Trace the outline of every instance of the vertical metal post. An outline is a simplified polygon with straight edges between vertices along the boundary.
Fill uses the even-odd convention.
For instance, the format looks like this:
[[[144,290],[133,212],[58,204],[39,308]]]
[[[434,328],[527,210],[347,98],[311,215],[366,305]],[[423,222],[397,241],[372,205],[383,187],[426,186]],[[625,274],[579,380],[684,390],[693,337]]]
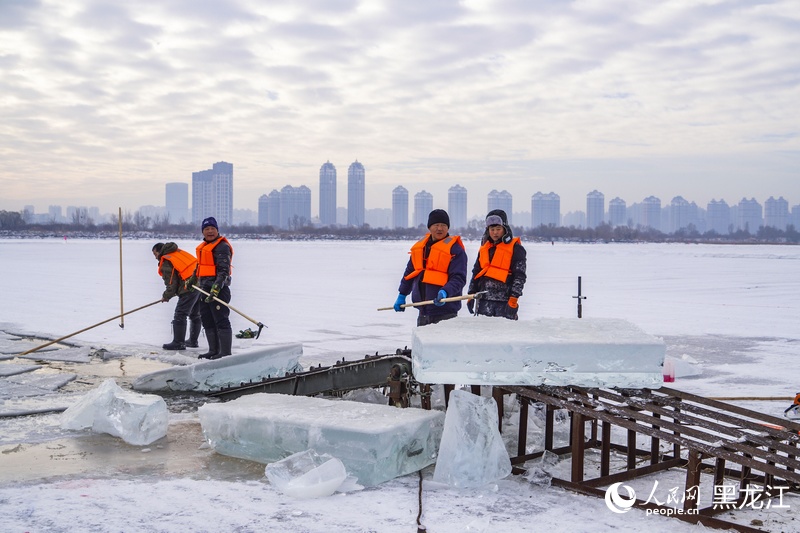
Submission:
[[[582,318],[582,300],[586,299],[586,297],[582,295],[581,280],[581,276],[578,276],[578,292],[577,296],[572,297],[577,299],[577,314],[578,318]]]
[[[121,206],[118,209],[119,243],[120,273],[120,322],[119,326],[124,329],[124,317],[123,292],[123,276],[122,253],[122,215]]]

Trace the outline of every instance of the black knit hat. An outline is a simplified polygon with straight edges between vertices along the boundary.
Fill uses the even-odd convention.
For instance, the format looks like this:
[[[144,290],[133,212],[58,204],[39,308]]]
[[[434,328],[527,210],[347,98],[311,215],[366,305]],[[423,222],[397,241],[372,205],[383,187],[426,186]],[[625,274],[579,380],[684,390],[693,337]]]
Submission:
[[[439,223],[443,223],[450,227],[450,221],[449,216],[446,211],[440,209],[436,209],[431,211],[428,218],[427,227],[429,228],[433,225]]]

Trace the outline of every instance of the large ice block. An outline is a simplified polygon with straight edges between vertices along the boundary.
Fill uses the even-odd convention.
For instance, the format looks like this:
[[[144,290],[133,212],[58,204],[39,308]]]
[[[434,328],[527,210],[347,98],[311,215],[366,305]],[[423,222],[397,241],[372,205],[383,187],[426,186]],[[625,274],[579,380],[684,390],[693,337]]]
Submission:
[[[421,383],[440,383],[486,385],[571,385],[591,387],[622,387],[627,388],[660,387],[663,381],[663,366],[666,350],[663,340],[649,335],[627,320],[600,318],[545,318],[515,321],[499,318],[479,316],[457,318],[413,329],[412,368],[415,378]]]
[[[121,438],[126,442],[133,445],[147,445],[165,436],[168,428],[168,410],[164,399],[159,396],[139,394],[121,389],[113,379],[107,379],[97,388],[84,395],[79,401],[67,409],[61,416],[61,425],[63,429],[77,430],[89,428],[96,432],[107,433]]]
[[[132,389],[142,391],[208,391],[230,386],[237,386],[242,382],[252,381],[257,382],[263,378],[279,376],[300,370],[299,358],[302,354],[302,343],[292,343],[265,347],[212,360],[203,360],[194,364],[169,368],[142,375],[134,380]]]
[[[444,421],[444,412],[344,401],[337,401],[311,397],[261,393],[244,396],[226,403],[211,403],[201,406],[198,411],[204,436],[214,450],[221,454],[265,463],[275,462],[300,451],[312,449],[320,454],[327,453],[343,462],[349,474],[357,477],[359,485],[370,486],[422,469],[435,461]]]

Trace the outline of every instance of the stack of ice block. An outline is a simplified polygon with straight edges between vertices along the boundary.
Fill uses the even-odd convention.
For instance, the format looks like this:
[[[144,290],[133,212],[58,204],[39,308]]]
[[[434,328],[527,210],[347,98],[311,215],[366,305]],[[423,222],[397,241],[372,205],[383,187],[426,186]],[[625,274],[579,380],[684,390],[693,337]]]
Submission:
[[[357,477],[359,485],[370,486],[419,470],[435,462],[444,422],[444,413],[435,411],[308,397],[261,393],[245,396],[226,403],[202,405],[198,410],[204,436],[214,450],[221,454],[265,463],[277,461],[297,452],[312,449],[320,454],[327,453],[343,462],[349,474]]]
[[[413,329],[412,366],[414,377],[422,383],[440,383],[486,385],[571,385],[591,387],[622,387],[627,388],[660,387],[663,381],[663,366],[666,348],[662,339],[651,336],[629,322],[621,319],[587,318],[542,318],[516,322],[497,317],[461,317]]]

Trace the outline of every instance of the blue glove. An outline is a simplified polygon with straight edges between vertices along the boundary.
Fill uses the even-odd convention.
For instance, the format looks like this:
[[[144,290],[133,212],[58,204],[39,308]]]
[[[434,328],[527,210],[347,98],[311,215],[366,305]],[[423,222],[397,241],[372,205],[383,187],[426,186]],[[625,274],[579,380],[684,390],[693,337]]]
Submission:
[[[404,312],[406,308],[400,307],[405,304],[406,300],[406,295],[400,294],[399,294],[393,307],[396,312]]]
[[[438,293],[436,297],[434,299],[434,305],[439,306],[443,306],[446,302],[440,301],[443,299],[447,298],[448,296],[445,290],[441,289]]]

